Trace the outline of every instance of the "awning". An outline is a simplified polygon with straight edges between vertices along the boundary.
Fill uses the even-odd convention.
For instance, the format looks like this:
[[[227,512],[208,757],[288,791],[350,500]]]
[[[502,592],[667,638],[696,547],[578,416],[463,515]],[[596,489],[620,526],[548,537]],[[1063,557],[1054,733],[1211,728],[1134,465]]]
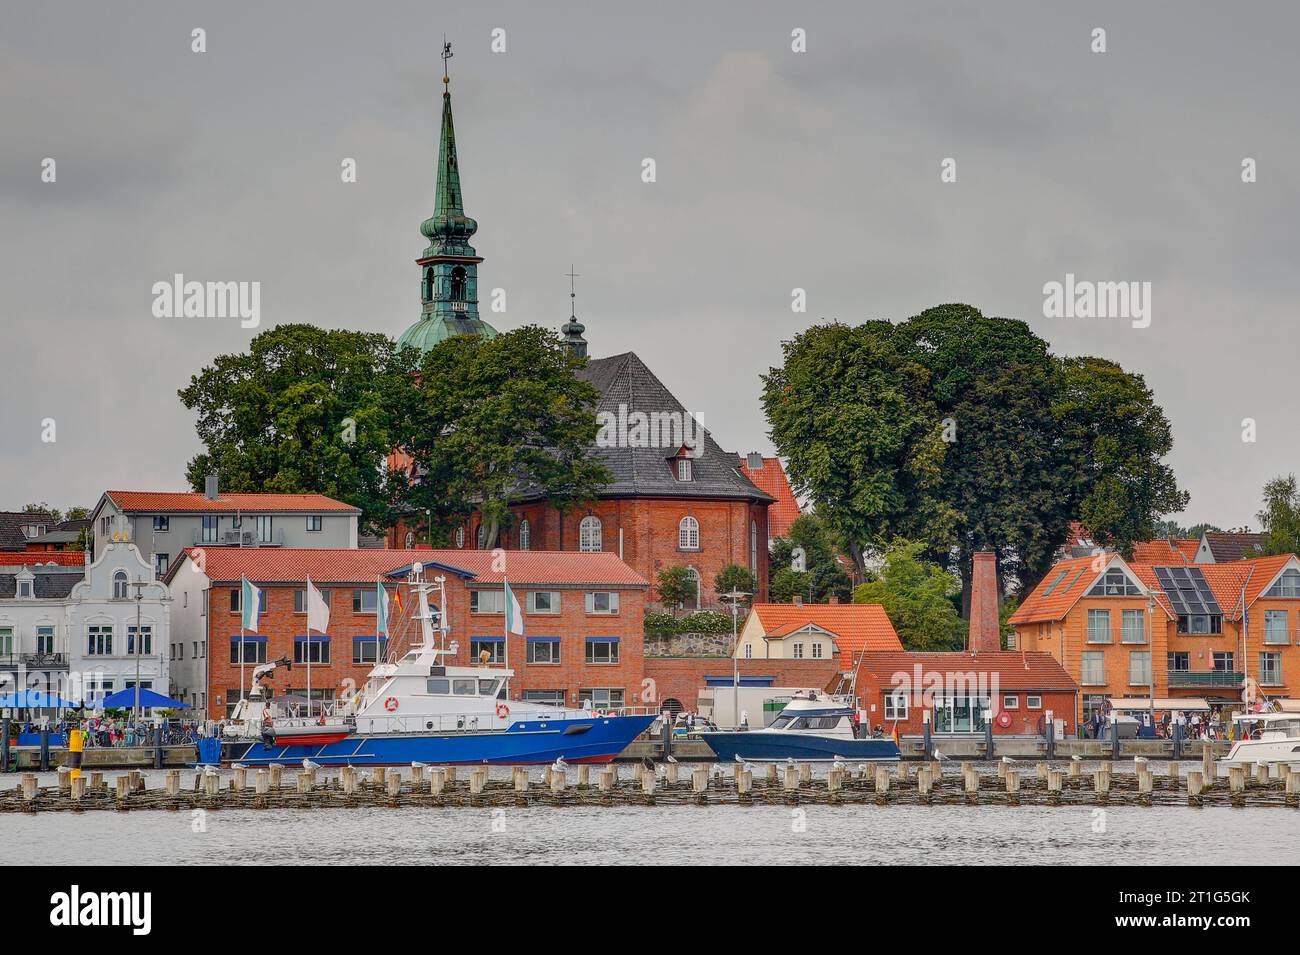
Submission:
[[[189,704],[176,700],[142,687],[139,691],[139,703],[142,708],[188,708]],[[136,688],[131,687],[105,697],[98,705],[103,708],[134,708],[136,698]]]
[[[1154,710],[1159,711],[1203,711],[1208,712],[1210,708],[1209,703],[1203,698],[1162,698],[1156,697],[1154,701]],[[1152,701],[1148,698],[1111,698],[1109,702],[1111,709],[1121,711],[1134,711],[1149,712],[1152,707]]]

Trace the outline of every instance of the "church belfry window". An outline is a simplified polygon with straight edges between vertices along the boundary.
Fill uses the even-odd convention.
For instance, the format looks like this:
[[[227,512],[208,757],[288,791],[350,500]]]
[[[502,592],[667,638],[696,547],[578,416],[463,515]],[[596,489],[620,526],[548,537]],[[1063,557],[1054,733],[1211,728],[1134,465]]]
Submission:
[[[583,552],[600,552],[603,548],[602,522],[597,517],[589,515],[582,520],[579,526],[579,550]]]
[[[451,272],[450,293],[450,298],[453,303],[462,303],[466,301],[467,293],[466,272],[464,268],[458,266]]]
[[[434,270],[431,266],[425,269],[422,293],[422,300],[427,302],[433,300],[435,296],[435,283]]]

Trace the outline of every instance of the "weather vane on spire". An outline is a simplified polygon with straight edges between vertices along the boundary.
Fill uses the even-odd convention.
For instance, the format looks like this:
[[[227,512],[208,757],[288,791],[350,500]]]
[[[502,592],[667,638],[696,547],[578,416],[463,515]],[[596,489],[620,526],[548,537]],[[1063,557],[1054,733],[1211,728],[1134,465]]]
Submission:
[[[576,316],[576,293],[575,280],[578,275],[574,270],[573,264],[571,264],[569,273],[564,273],[570,278],[571,290],[570,296],[571,300],[571,317]]]
[[[442,78],[446,92],[449,82],[449,78],[448,61],[453,55],[451,44],[447,42],[444,33],[443,38],[443,48],[441,56],[444,62],[444,74]]]

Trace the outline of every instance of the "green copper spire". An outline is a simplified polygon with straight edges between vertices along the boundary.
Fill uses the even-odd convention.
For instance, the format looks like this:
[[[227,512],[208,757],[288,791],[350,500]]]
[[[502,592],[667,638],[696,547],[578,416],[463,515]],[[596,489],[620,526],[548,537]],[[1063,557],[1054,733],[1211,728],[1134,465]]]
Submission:
[[[430,241],[418,263],[422,271],[421,293],[422,309],[420,319],[406,330],[398,341],[398,348],[410,346],[424,351],[453,335],[468,334],[491,338],[496,336],[496,330],[479,318],[477,292],[477,264],[483,261],[469,242],[478,224],[464,213],[448,76],[444,68],[444,86],[436,193],[434,214],[421,224],[421,233]],[[443,61],[451,57],[450,44],[444,43]]]

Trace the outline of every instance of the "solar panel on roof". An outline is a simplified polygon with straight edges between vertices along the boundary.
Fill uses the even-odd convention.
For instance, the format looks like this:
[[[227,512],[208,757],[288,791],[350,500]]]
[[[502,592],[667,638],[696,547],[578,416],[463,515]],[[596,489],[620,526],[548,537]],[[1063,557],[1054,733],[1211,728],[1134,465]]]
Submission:
[[[1200,568],[1184,566],[1171,566],[1167,567],[1155,567],[1154,571],[1161,586],[1169,599],[1175,613],[1179,615],[1192,614],[1221,614],[1222,611]]]

